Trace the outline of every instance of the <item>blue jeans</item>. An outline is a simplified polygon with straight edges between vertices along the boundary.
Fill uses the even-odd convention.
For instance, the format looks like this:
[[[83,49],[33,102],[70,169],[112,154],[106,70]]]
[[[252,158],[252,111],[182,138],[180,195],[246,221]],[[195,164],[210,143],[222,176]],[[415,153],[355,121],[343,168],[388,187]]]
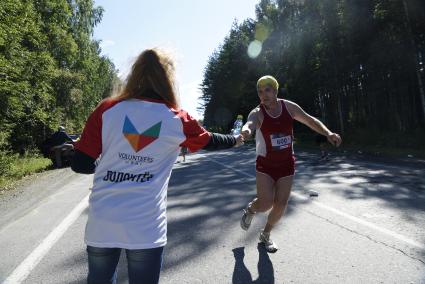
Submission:
[[[158,283],[162,263],[163,247],[157,247],[159,248],[145,249],[140,249],[132,250],[126,249],[126,253],[128,265],[128,271],[129,283],[151,284]],[[121,252],[121,248],[102,248],[87,246],[88,260],[88,269],[89,271],[87,281],[88,284],[105,283],[116,283],[117,273],[117,266]]]

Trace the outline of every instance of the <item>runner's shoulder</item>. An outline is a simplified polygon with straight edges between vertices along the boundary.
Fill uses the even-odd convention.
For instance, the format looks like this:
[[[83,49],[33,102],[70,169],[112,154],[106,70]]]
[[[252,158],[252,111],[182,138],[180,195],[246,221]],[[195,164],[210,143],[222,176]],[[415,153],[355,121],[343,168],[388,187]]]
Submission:
[[[256,113],[260,112],[260,105],[258,105],[250,112],[252,113]]]
[[[253,109],[249,114],[248,116],[248,120],[256,120],[261,119],[262,115],[262,113],[259,105]]]
[[[298,113],[296,112],[299,111],[300,108],[299,105],[292,101],[283,99],[282,100],[284,103],[288,111],[290,112],[291,116],[294,116],[294,113]]]
[[[295,102],[285,99],[278,99],[284,102],[287,107],[290,106],[298,106]]]

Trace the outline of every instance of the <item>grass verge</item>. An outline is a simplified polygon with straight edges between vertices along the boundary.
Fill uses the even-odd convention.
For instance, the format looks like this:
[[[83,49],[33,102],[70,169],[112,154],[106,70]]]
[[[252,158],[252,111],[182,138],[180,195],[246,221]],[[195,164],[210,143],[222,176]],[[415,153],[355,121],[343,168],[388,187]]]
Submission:
[[[0,155],[0,195],[6,191],[14,188],[19,180],[26,176],[43,171],[51,167],[51,160],[43,157],[37,154],[28,154],[22,155],[14,154],[10,154],[3,152]]]

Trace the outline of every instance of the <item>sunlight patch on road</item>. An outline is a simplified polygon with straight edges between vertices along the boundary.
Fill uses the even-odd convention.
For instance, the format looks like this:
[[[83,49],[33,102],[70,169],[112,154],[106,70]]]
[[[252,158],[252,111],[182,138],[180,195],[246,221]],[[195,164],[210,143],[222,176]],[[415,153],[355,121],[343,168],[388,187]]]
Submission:
[[[2,284],[14,284],[21,283],[28,277],[31,272],[38,264],[43,258],[63,235],[68,229],[77,219],[88,206],[89,195],[87,195],[71,212],[55,229],[51,231],[51,232],[32,252],[6,279]]]
[[[311,205],[312,204],[325,210],[352,221],[391,237],[411,246],[421,249],[425,249],[425,245],[398,233],[379,226],[367,221],[344,212],[332,207],[320,202],[316,201],[311,201]],[[250,174],[227,165],[210,158],[204,157],[208,160],[215,163],[239,173],[243,174],[243,175],[251,178],[255,178],[255,175]],[[305,200],[309,199],[303,195],[299,193],[292,191],[290,195],[300,199]]]

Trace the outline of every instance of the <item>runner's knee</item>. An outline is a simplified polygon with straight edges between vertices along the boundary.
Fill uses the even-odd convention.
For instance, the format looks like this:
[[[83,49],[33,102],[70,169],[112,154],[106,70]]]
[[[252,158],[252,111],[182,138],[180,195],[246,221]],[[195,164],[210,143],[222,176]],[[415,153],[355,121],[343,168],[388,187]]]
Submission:
[[[289,197],[287,198],[278,198],[273,201],[273,207],[276,208],[285,208],[287,205],[289,198]]]
[[[282,215],[283,217],[284,210],[285,212],[285,207],[284,207],[280,205],[276,205],[278,206],[273,206],[272,213],[273,211],[274,216],[278,217],[279,219]]]
[[[258,199],[257,204],[257,212],[263,212],[267,211],[272,208],[273,204],[273,200],[271,199],[264,199],[262,200]]]

